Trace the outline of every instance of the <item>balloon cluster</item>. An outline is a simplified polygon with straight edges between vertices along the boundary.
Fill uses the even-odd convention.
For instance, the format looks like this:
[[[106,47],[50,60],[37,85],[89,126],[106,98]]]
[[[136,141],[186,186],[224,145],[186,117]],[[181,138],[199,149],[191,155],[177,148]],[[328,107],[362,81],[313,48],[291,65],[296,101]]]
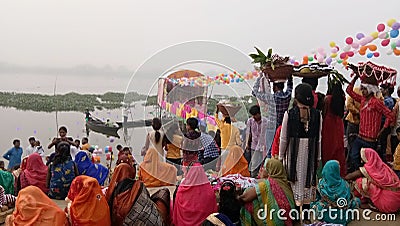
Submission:
[[[365,35],[364,33],[358,33],[353,37],[349,36],[344,39],[344,46],[341,48],[333,41],[329,43],[330,49],[330,55],[328,56],[322,47],[318,48],[311,56],[307,55],[303,56],[302,64],[308,64],[311,62],[315,61],[319,63],[324,63],[329,65],[338,63],[347,66],[348,64],[348,59],[353,57],[358,54],[361,56],[365,56],[368,58],[376,58],[381,56],[380,47],[391,47],[387,52],[387,56],[393,54],[400,57],[400,41],[399,36],[400,22],[398,22],[394,19],[389,19],[386,24],[382,23],[377,25],[376,30],[369,35]],[[291,59],[291,63],[295,65],[296,61]],[[380,43],[373,43],[377,40],[381,40]]]
[[[221,84],[240,83],[246,81],[244,80],[249,80],[254,79],[254,78],[259,76],[259,74],[256,70],[252,72],[248,72],[244,74],[243,75],[236,72],[235,72],[228,74],[224,74],[222,73],[217,75],[213,77],[208,76],[194,77],[189,78],[185,77],[180,78],[178,79],[166,78],[166,81],[183,86],[199,87],[203,87],[217,84]]]

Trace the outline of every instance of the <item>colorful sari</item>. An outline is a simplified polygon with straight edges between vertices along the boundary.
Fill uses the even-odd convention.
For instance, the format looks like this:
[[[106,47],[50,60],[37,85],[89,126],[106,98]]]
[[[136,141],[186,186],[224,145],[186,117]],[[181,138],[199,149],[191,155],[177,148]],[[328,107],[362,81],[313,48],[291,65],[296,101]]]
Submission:
[[[83,175],[75,178],[71,185],[68,195],[69,204],[68,211],[70,222],[72,226],[97,225],[107,226],[111,225],[110,219],[109,208],[106,200],[102,192],[100,185],[96,179],[88,176]]]
[[[68,160],[65,162],[60,164],[54,165],[53,164],[55,163],[51,163],[50,167],[51,177],[50,181],[49,192],[48,194],[50,198],[55,199],[62,200],[66,198],[72,182],[77,175],[75,175],[75,165],[74,161],[70,160]]]
[[[347,225],[352,219],[348,218],[352,215],[347,214],[347,210],[355,209],[360,206],[360,199],[352,197],[351,190],[349,185],[346,181],[341,178],[340,173],[340,166],[338,160],[330,160],[324,165],[322,172],[322,178],[319,182],[317,189],[317,197],[316,201],[311,203],[311,208],[314,208],[316,211],[318,219],[328,223]],[[344,202],[343,207],[341,203],[341,202]],[[335,211],[327,211],[330,209]]]
[[[14,178],[13,174],[7,171],[0,170],[0,184],[4,189],[6,194],[14,194]]]
[[[6,222],[6,226],[22,226],[29,225],[52,226],[62,226],[67,225],[67,221],[66,216],[63,210],[62,210],[37,187],[33,186],[28,186],[20,191],[16,203],[16,208],[12,215],[7,216]]]
[[[41,156],[37,153],[34,153],[28,156],[26,167],[21,173],[19,177],[20,179],[21,189],[31,185],[35,186],[41,189],[44,193],[48,193],[48,189],[46,186],[46,180],[48,169],[48,167],[44,164]]]
[[[250,177],[250,173],[248,169],[248,163],[244,156],[244,152],[240,146],[234,145],[236,146],[233,146],[229,149],[228,154],[224,163],[223,162],[222,171],[222,176],[225,176],[231,174],[240,174],[245,177]]]
[[[400,210],[400,180],[392,169],[382,161],[377,152],[370,148],[362,148],[361,151],[361,158],[365,163],[363,167],[360,167],[360,170],[364,177],[357,179],[355,185],[355,189],[363,196],[370,199],[379,211],[385,213],[393,213]]]
[[[167,188],[163,188],[155,192],[151,197],[151,199],[155,204],[158,210],[158,211],[162,218],[165,225],[168,226],[171,224],[170,213],[170,202],[171,198],[169,189]]]
[[[290,210],[295,208],[295,204],[292,190],[291,190],[283,164],[279,160],[273,159],[265,159],[264,167],[269,177],[256,185],[257,198],[251,202],[245,204],[245,205],[241,210],[241,219],[242,225],[248,226],[257,225],[266,225],[270,226],[277,225],[293,225],[289,215]],[[283,221],[278,216],[278,210],[282,209],[286,212],[282,215],[289,220]],[[261,219],[257,216],[260,211],[265,215],[265,219]],[[267,205],[267,212],[263,212]],[[273,210],[272,215],[270,210]]]
[[[170,164],[166,163],[160,161],[159,154],[155,148],[149,148],[145,155],[144,160],[140,165],[139,172],[139,180],[143,181],[146,187],[155,187],[168,186],[175,185],[177,181],[177,171],[176,167]]]
[[[80,175],[86,175],[94,178],[98,181],[100,185],[104,185],[104,183],[109,173],[108,168],[100,164],[96,164],[92,163],[87,154],[83,151],[80,152],[79,151],[75,157],[75,161]]]
[[[201,164],[196,162],[188,171],[185,177],[182,182],[177,189],[176,196],[174,201],[172,218],[174,226],[189,226],[187,225],[198,226],[202,224],[202,223],[209,215],[218,211],[215,194]]]

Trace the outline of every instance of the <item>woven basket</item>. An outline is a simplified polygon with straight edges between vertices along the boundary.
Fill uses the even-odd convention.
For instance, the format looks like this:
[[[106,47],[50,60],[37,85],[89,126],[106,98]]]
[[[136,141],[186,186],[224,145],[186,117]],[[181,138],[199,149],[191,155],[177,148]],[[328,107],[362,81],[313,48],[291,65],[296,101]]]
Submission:
[[[330,72],[324,71],[316,71],[308,73],[293,72],[293,75],[298,77],[307,78],[319,78],[324,77],[330,74],[328,73]]]
[[[267,66],[263,69],[263,71],[264,75],[268,75],[269,80],[273,82],[276,81],[285,81],[292,75],[293,71],[293,65],[283,64],[279,64],[281,65],[275,65],[274,69],[271,68],[273,67]]]

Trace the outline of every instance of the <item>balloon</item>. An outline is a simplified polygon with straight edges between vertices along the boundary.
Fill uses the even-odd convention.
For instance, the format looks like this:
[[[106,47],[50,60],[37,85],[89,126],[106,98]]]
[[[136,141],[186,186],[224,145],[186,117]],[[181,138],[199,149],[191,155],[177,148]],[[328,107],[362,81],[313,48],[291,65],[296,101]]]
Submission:
[[[343,50],[344,52],[348,52],[351,48],[351,46],[347,45],[349,46],[346,46]]]
[[[387,35],[387,32],[383,32],[381,33],[377,36],[381,39],[385,39]]]
[[[359,52],[360,55],[365,55],[366,51],[364,49],[364,51],[360,49]]]
[[[236,83],[239,83],[240,81],[240,79],[238,77],[236,80]]]
[[[364,46],[365,45],[371,42],[374,38],[371,36],[367,36],[365,37],[361,40],[360,41],[360,45]]]
[[[331,50],[331,53],[337,53],[338,51],[339,50],[335,47],[334,46]]]
[[[392,27],[392,25],[397,21],[394,19],[390,19],[387,21],[387,25],[391,27]]]
[[[353,43],[353,38],[351,37],[347,37],[345,40],[346,44],[350,45],[351,44]]]
[[[373,57],[373,53],[368,53],[367,56],[367,58],[372,58]]]
[[[308,60],[309,60],[308,56],[304,56],[303,59],[302,65],[303,64],[308,64]]]
[[[397,40],[396,43],[396,47],[400,47],[400,40]]]
[[[298,66],[299,64],[300,63],[296,61],[294,64],[294,66]]]
[[[393,50],[396,49],[396,42],[392,42],[391,45],[391,47]]]
[[[380,53],[379,52],[375,52],[373,53],[374,57],[379,57],[380,55]]]
[[[392,29],[397,30],[400,28],[400,23],[398,22],[397,22],[392,25]]]
[[[347,52],[347,54],[349,57],[353,57],[354,56],[354,52],[350,51],[351,52]]]
[[[356,36],[357,39],[360,40],[366,36],[362,33],[358,33]]]
[[[336,61],[340,64],[344,61],[342,60],[340,60],[340,59]]]
[[[348,61],[344,61],[341,63],[345,66],[349,65],[348,64]]]
[[[324,53],[324,48],[321,47],[317,49],[317,52],[321,54],[322,56]]]
[[[381,45],[385,47],[386,46],[390,43],[390,39],[384,39],[383,41],[382,39]]]
[[[378,50],[377,49],[377,46],[373,44],[372,44],[368,46],[369,50],[374,51]]]
[[[320,63],[322,63],[324,59],[324,57],[320,55],[317,57],[317,61]]]
[[[308,59],[309,61],[313,61],[314,58],[311,56],[309,56]]]
[[[394,49],[393,52],[396,56],[399,56],[400,54],[400,50],[398,49]]]
[[[326,64],[330,65],[332,62],[332,58],[328,57],[326,60]]]
[[[340,55],[341,60],[342,59],[346,58],[347,54],[345,51],[344,53],[341,53]]]
[[[394,51],[390,50],[387,52],[387,55],[391,55],[393,52]]]
[[[373,36],[373,40],[374,39],[378,38],[379,33],[377,32],[372,32],[371,35],[372,38]]]
[[[351,44],[352,48],[357,49],[359,48],[359,43],[355,42],[354,42]]]
[[[330,47],[335,47],[336,46],[335,42],[331,41],[330,43]]]
[[[377,27],[377,29],[380,33],[381,32],[385,30],[385,25],[381,23],[382,24],[378,24]]]
[[[390,37],[392,38],[396,38],[399,34],[399,30],[391,30],[390,33]]]
[[[337,53],[332,53],[331,56],[331,58],[336,58],[337,57]]]

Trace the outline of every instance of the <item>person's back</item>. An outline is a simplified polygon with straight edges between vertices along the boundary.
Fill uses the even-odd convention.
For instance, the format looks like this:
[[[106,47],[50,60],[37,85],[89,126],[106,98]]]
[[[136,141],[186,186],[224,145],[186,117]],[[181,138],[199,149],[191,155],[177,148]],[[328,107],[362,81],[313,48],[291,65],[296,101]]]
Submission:
[[[242,145],[242,142],[240,136],[240,132],[238,128],[236,126],[232,125],[231,128],[231,137],[228,144],[227,149],[228,149],[233,146],[237,145],[240,146]]]

